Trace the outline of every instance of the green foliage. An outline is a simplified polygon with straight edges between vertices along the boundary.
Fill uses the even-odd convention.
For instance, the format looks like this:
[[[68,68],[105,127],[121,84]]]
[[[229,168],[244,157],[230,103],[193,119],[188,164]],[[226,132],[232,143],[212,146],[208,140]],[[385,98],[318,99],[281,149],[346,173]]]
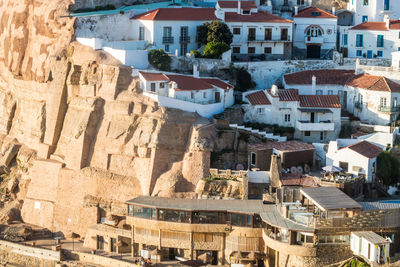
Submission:
[[[205,22],[204,24],[197,27],[196,39],[197,43],[200,43],[202,45],[206,45],[207,43],[208,30],[209,22]]]
[[[207,42],[207,43],[214,42],[221,42],[226,44],[229,45],[232,43],[233,35],[230,30],[228,26],[223,22],[219,20],[214,20],[208,25]]]
[[[244,68],[236,68],[234,72],[235,73],[236,83],[235,90],[237,91],[244,92],[255,87],[256,85],[256,83],[252,81],[252,78],[248,71]]]
[[[94,8],[82,8],[75,10],[74,9],[74,13],[92,12],[95,11],[110,10],[114,10],[117,8],[113,5],[106,5],[104,6],[97,6]]]
[[[219,42],[214,41],[207,43],[203,53],[203,57],[208,58],[213,58],[217,59],[220,58],[222,54],[230,49],[230,46],[227,44],[223,42]]]
[[[156,68],[160,70],[166,71],[170,71],[171,67],[171,57],[161,49],[155,50],[157,49],[152,49],[149,53],[148,55],[149,63]]]
[[[352,260],[348,262],[344,265],[342,266],[345,267],[370,267],[370,265],[357,259],[352,259]]]
[[[191,49],[190,54],[194,55],[195,58],[200,58],[201,57],[201,53],[197,50],[192,50]]]
[[[400,164],[399,160],[395,157],[391,155],[392,154],[388,151],[382,151],[377,158],[377,177],[381,180],[382,180],[385,185],[391,185],[400,182]]]
[[[341,128],[339,135],[339,138],[350,138],[351,136],[352,130],[350,125],[346,124],[344,125],[342,125]]]

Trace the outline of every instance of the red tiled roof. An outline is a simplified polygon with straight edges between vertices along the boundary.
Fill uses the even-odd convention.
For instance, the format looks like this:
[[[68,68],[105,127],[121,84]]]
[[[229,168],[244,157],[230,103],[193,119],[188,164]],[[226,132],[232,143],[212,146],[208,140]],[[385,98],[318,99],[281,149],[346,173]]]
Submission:
[[[158,73],[144,72],[140,71],[139,73],[143,76],[146,81],[167,81],[169,80],[167,76],[162,73]]]
[[[388,29],[385,22],[375,22],[369,21],[357,25],[349,29],[352,30],[365,30],[382,31],[387,31]]]
[[[339,95],[300,95],[300,106],[303,107],[316,107],[337,108],[341,108],[340,97]]]
[[[315,177],[306,175],[302,175],[297,173],[282,173],[282,177],[280,181],[282,187],[283,186],[292,186],[311,187],[318,187],[318,182]]]
[[[297,15],[293,17],[315,18],[319,19],[322,18],[336,18],[338,17],[334,15],[319,8],[315,7],[310,7],[303,9],[298,12],[298,15]],[[313,12],[319,12],[320,15],[318,16],[313,16]]]
[[[217,87],[224,89],[229,89],[233,88],[233,86],[219,79],[215,78],[200,78],[200,79]]]
[[[279,89],[278,92],[278,96],[272,95],[270,88],[268,91],[268,93],[273,97],[279,97],[279,101],[299,101],[299,94],[297,89]]]
[[[238,6],[238,1],[218,1],[218,5],[222,8],[237,8]],[[241,1],[241,9],[250,9],[257,8],[257,5],[252,1]]]
[[[295,140],[290,140],[292,141],[278,142],[272,142],[262,143],[251,145],[250,146],[255,148],[259,150],[275,149],[282,152],[291,152],[298,151],[311,150],[315,150],[315,147],[311,144],[310,144]]]
[[[134,16],[130,19],[143,20],[152,20],[181,21],[205,21],[216,20],[215,12],[215,8],[159,8],[157,9],[140,14]]]
[[[367,141],[363,141],[356,143],[346,147],[340,148],[343,149],[348,148],[368,158],[374,158],[378,156],[383,150],[383,149]]]
[[[253,93],[251,93],[246,95],[246,97],[249,101],[251,105],[270,105],[271,103],[267,97],[264,91],[257,91]]]
[[[396,30],[400,30],[400,20],[390,20],[390,24],[389,28],[392,29]]]
[[[258,13],[253,13],[249,15],[244,15],[238,14],[235,12],[226,12],[225,15],[225,22],[259,22],[280,23],[293,23],[293,21],[285,19],[267,12],[261,11],[256,12]]]
[[[369,90],[379,91],[396,92],[400,92],[400,84],[397,83],[383,76],[378,76],[366,74],[361,74],[354,76],[354,78],[348,81],[347,84],[349,86],[366,89]]]
[[[312,77],[315,76],[316,78],[316,83],[319,84],[345,85],[348,78],[353,77],[355,72],[352,70],[348,70],[326,69],[322,69],[320,70],[310,70],[297,72],[284,75],[284,79],[286,84],[292,84],[301,85],[312,84]]]

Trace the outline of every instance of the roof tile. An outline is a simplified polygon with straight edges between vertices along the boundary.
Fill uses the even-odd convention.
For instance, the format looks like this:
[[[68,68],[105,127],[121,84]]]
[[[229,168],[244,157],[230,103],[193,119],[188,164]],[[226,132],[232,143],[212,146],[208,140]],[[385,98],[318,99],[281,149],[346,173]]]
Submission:
[[[245,96],[249,101],[251,105],[270,105],[271,103],[263,90],[261,91],[257,91],[253,93],[248,94]]]
[[[349,29],[352,30],[365,30],[382,31],[387,31],[388,29],[385,22],[375,22],[369,21],[357,25]]]
[[[238,1],[218,1],[218,5],[222,8],[237,8],[238,6]],[[250,9],[257,8],[257,5],[252,1],[241,1],[241,8],[244,9]]]
[[[216,20],[215,12],[215,8],[160,8],[153,10],[140,14],[134,16],[130,19],[142,20],[146,20],[177,21],[205,21]]]
[[[311,6],[313,7],[308,7],[299,11],[297,16],[296,14],[294,17],[302,18],[318,18],[316,19],[325,18],[336,18],[338,17],[326,11],[316,7]],[[317,16],[313,15],[314,12],[319,12],[319,15]]]
[[[253,13],[249,15],[244,15],[238,14],[235,12],[226,12],[225,15],[225,22],[259,22],[280,23],[293,23],[293,21],[274,15],[267,12],[261,11],[256,12],[258,13]]]
[[[363,141],[356,143],[346,147],[340,148],[343,149],[348,148],[368,158],[374,158],[378,156],[383,150],[383,149],[367,141]]]
[[[341,108],[340,96],[338,95],[300,95],[300,106],[303,107],[317,107],[336,108]]]

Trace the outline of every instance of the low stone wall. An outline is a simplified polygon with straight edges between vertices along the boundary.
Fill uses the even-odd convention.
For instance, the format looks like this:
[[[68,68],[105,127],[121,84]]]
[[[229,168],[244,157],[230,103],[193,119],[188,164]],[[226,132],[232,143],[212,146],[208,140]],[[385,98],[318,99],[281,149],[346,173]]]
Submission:
[[[137,264],[132,263],[120,260],[102,256],[98,255],[79,252],[78,252],[77,253],[79,257],[79,261],[86,263],[97,264],[103,266],[124,267],[137,267]]]
[[[56,263],[61,260],[61,251],[54,251],[46,249],[35,247],[28,246],[11,242],[0,240],[0,262],[5,262],[19,264],[25,266],[56,266]]]

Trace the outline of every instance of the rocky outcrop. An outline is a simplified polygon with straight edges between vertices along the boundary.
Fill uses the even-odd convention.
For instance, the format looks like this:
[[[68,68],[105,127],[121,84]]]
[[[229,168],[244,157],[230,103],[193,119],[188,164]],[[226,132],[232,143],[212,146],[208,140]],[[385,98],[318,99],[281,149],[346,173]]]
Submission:
[[[23,221],[53,230],[84,234],[88,226],[96,223],[103,214],[125,215],[125,201],[139,195],[149,195],[193,197],[192,193],[199,179],[208,176],[208,170],[215,132],[209,121],[194,114],[160,107],[154,102],[138,94],[138,81],[131,75],[132,69],[121,65],[105,52],[92,50],[73,41],[73,19],[66,17],[70,0],[25,0],[21,1],[6,0],[0,2],[0,164],[5,173],[10,198],[22,204],[21,215]]]

